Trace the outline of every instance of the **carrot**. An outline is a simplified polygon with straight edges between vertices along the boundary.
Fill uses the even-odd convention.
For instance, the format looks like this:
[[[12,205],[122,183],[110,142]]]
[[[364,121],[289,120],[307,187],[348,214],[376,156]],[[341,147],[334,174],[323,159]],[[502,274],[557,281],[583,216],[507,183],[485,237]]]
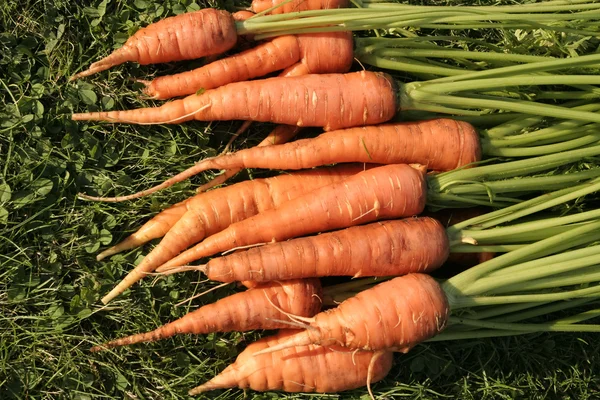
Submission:
[[[395,114],[397,107],[395,84],[392,78],[387,74],[362,71],[348,74],[319,74],[290,77],[278,77],[255,81],[233,83],[167,103],[159,107],[137,109],[126,111],[79,113],[72,116],[73,120],[101,120],[105,121],[142,124],[179,123],[192,120],[248,120],[264,122],[272,122],[288,125],[323,127],[328,130],[381,123],[391,119]]]
[[[324,346],[335,344],[344,346],[351,349],[370,350],[390,350],[407,352],[417,344],[436,335],[446,327],[449,311],[449,304],[445,293],[440,285],[427,274],[408,274],[382,283],[359,293],[343,302],[336,308],[318,314],[313,318],[300,318],[310,323],[305,325],[307,329],[268,349],[257,354],[276,351],[289,347],[316,344]]]
[[[448,119],[435,119],[426,121],[387,124],[327,132],[315,138],[300,140],[285,144],[247,149],[204,160],[158,185],[152,188],[128,196],[128,198],[142,197],[171,186],[200,172],[211,169],[264,168],[295,170],[336,163],[353,162],[366,162],[378,164],[407,163],[419,163],[432,170],[447,171],[481,160],[481,148],[478,135],[473,126],[465,122]]]
[[[221,257],[211,259],[206,265],[194,268],[202,271],[209,279],[224,282],[242,281],[249,280],[258,282],[309,277],[342,276],[395,276],[415,272],[430,272],[439,267],[446,261],[449,253],[449,241],[444,228],[436,219],[424,217],[380,222],[322,234],[318,236],[299,238],[237,252]]]
[[[353,47],[352,32],[340,32],[338,33],[325,33],[281,36],[238,54],[214,62],[199,68],[174,75],[163,76],[148,82],[144,92],[153,99],[165,99],[193,94],[201,89],[208,90],[234,82],[244,81],[263,76],[275,71],[285,69],[299,63],[305,66],[305,73],[342,73],[348,71],[353,61]]]
[[[128,274],[124,281],[101,300],[106,303],[159,266],[190,246],[226,228],[233,223],[238,222],[302,196],[317,189],[345,179],[363,170],[366,167],[359,165],[347,165],[329,169],[311,170],[259,180],[241,182],[235,185],[195,196],[186,206],[188,210],[170,230],[159,244],[138,266]]]
[[[345,180],[318,189],[240,222],[231,225],[226,229],[207,238],[202,242],[180,254],[163,265],[161,271],[184,265],[201,258],[232,249],[259,243],[276,242],[312,233],[328,231],[385,219],[411,216],[420,214],[424,209],[426,193],[426,186],[423,169],[401,164],[378,167],[360,173]]]
[[[254,0],[251,5],[251,9],[256,13],[262,12],[274,7],[276,7],[268,14],[278,14],[311,10],[342,8],[349,6],[349,0],[294,0],[290,1],[280,0]],[[277,7],[276,6],[281,4],[281,6]]]
[[[232,48],[236,43],[238,37],[234,20],[229,12],[208,8],[167,18],[152,24],[138,31],[120,48],[108,56],[93,64],[86,70],[77,74],[69,79],[72,80],[91,75],[129,61],[134,61],[143,65],[193,59],[222,53]]]
[[[235,387],[242,389],[250,388],[257,391],[280,390],[288,392],[314,392],[321,393],[336,392],[358,388],[383,379],[391,368],[393,360],[393,352],[357,352],[338,346],[325,347],[310,345],[287,349],[268,355],[254,356],[255,353],[291,339],[297,335],[297,331],[285,330],[274,336],[263,338],[251,344],[237,357],[236,361],[211,380],[189,391],[190,396],[211,390]]]
[[[149,332],[137,334],[111,341],[102,345],[91,347],[90,352],[143,342],[151,342],[171,337],[177,334],[205,334],[215,332],[246,331],[260,329],[275,329],[284,328],[289,325],[279,322],[285,317],[279,310],[307,317],[311,317],[320,311],[322,294],[319,279],[307,279],[265,283],[244,292],[237,293],[222,299],[215,303],[206,305],[188,314],[181,318]]]

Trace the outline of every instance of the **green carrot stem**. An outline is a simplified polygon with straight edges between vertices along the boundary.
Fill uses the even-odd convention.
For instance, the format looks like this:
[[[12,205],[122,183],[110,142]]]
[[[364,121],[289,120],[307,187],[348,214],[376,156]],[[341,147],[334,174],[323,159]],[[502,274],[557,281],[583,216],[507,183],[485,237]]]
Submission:
[[[599,143],[600,137],[600,130],[592,134],[558,143],[539,146],[510,148],[500,148],[492,146],[488,144],[483,144],[483,153],[489,156],[510,157],[528,157],[549,154],[566,151],[583,147],[584,146],[595,143]]]
[[[557,279],[560,279],[560,284],[564,287],[592,283],[600,282],[600,271],[597,270],[600,263],[593,266],[593,268],[589,268],[589,271],[583,270],[579,270],[567,273],[560,274],[560,276],[548,278],[542,278],[524,282],[519,288],[520,291],[533,291],[546,289],[550,289],[556,287]]]
[[[519,249],[526,245],[525,244],[511,245],[468,245],[460,244],[458,245],[452,245],[451,250],[452,253],[504,253]]]
[[[513,323],[490,322],[458,317],[449,317],[449,322],[455,324],[461,324],[474,326],[482,328],[492,329],[524,331],[533,333],[536,332],[600,332],[600,325],[590,324],[586,325],[582,324],[574,324],[558,323],[554,322],[548,323],[531,324]]]

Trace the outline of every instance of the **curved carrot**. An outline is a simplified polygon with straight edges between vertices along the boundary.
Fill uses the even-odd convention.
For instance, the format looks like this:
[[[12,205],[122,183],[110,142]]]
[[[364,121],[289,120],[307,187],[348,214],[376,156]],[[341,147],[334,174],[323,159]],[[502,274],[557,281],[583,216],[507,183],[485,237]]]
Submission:
[[[242,389],[248,388],[258,391],[282,390],[288,392],[314,392],[321,393],[336,392],[358,388],[383,379],[388,374],[393,362],[393,352],[373,352],[365,351],[357,352],[338,346],[323,347],[314,345],[300,346],[265,355],[254,356],[258,352],[270,348],[295,337],[296,331],[285,330],[272,337],[267,337],[251,344],[237,357],[236,361],[211,380],[189,391],[190,396],[211,390],[235,387]]]
[[[305,330],[270,348],[263,353],[277,351],[289,347],[313,344],[325,345],[336,344],[352,349],[371,350],[390,350],[406,352],[419,343],[436,335],[445,328],[449,312],[449,304],[445,293],[439,284],[427,274],[408,274],[382,283],[357,294],[341,303],[338,307],[316,315]]]
[[[310,318],[320,311],[322,293],[319,279],[307,279],[265,283],[251,289],[223,298],[215,303],[206,305],[194,311],[175,321],[169,323],[149,332],[137,334],[111,341],[102,345],[92,347],[90,351],[94,352],[110,348],[144,342],[156,341],[171,337],[177,334],[204,334],[215,332],[246,331],[260,329],[278,329],[290,326],[277,321],[284,319],[285,315],[278,310]]]
[[[342,8],[349,6],[349,0],[294,0],[290,1],[278,0],[254,0],[251,5],[251,9],[256,13],[262,12],[283,3],[280,7],[275,8],[268,14],[278,14],[311,10]]]
[[[73,114],[73,120],[101,120],[105,121],[142,124],[179,123],[192,120],[249,120],[290,125],[323,127],[328,130],[354,126],[370,125],[385,122],[394,116],[398,105],[394,81],[388,74],[362,71],[348,74],[317,74],[294,77],[278,77],[255,81],[243,82],[236,82],[195,95],[169,102],[159,107],[137,109],[126,111],[97,112]]]
[[[297,36],[291,35],[277,37],[270,41],[238,54],[214,62],[196,69],[173,75],[159,77],[148,83],[144,91],[149,96],[155,99],[165,99],[193,94],[201,89],[208,90],[234,82],[244,81],[263,76],[275,71],[285,69],[299,62],[306,65],[306,73],[343,73],[349,70],[353,61],[353,41],[351,32],[336,32],[301,35]]]
[[[363,165],[346,165],[330,169],[322,169],[302,171],[294,174],[286,174],[271,178],[242,182],[235,185],[195,196],[186,205],[187,211],[168,232],[162,240],[124,280],[106,296],[101,301],[107,303],[130,286],[190,246],[226,228],[233,223],[238,222],[302,196],[317,189],[345,179],[365,169]]]
[[[366,162],[380,164],[403,163],[419,163],[431,170],[448,171],[481,160],[481,149],[478,135],[473,126],[465,122],[448,119],[436,119],[426,121],[388,124],[327,132],[315,138],[295,141],[287,144],[252,148],[207,159],[199,162],[195,165],[152,188],[127,196],[131,199],[145,196],[166,188],[206,170],[213,169],[264,168],[295,170],[336,163],[353,162]]]
[[[120,48],[101,60],[92,64],[89,69],[79,73],[69,79],[72,80],[91,75],[129,61],[135,61],[143,65],[193,59],[223,53],[235,45],[238,39],[235,21],[229,12],[209,8],[168,18],[152,24],[138,31]]]
[[[202,242],[180,254],[163,265],[160,270],[164,270],[188,264],[198,259],[235,248],[260,243],[276,242],[312,233],[334,230],[384,219],[406,217],[420,214],[425,207],[426,187],[424,170],[401,164],[384,166],[367,170],[340,182],[334,183],[282,204],[278,207],[265,211],[245,220],[231,225],[226,229],[207,238]]]
[[[222,257],[212,258],[204,267],[198,267],[209,279],[224,282],[242,281],[249,280],[257,282],[314,277],[337,276],[396,276],[414,272],[430,272],[441,266],[448,259],[449,249],[449,241],[444,228],[436,219],[424,217],[379,222],[321,234],[316,236],[299,238],[236,252]]]

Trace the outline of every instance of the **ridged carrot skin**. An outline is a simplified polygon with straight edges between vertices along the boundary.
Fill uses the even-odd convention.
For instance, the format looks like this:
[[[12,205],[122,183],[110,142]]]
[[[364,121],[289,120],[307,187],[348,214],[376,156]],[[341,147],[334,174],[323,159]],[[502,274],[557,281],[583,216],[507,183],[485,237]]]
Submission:
[[[406,219],[379,222],[321,234],[316,236],[299,238],[240,251],[210,260],[203,271],[209,279],[224,282],[251,280],[257,282],[308,277],[343,276],[396,276],[414,272],[428,273],[440,267],[447,259],[449,252],[449,242],[444,228],[441,223],[432,218],[410,218]]]
[[[349,6],[349,0],[293,0],[285,3],[284,0],[254,0],[251,5],[252,10],[257,13],[262,12],[266,10],[282,3],[284,4],[270,12],[270,14],[278,14],[311,10],[342,8]]]
[[[196,69],[178,74],[160,77],[151,81],[144,90],[147,95],[155,99],[166,99],[193,94],[202,89],[207,90],[222,86],[234,82],[246,81],[255,78],[266,75],[272,72],[285,69],[299,62],[306,66],[306,73],[343,73],[349,70],[353,61],[353,41],[351,32],[336,32],[301,35],[297,36],[293,35],[277,37],[272,40],[240,53],[214,62]]]
[[[396,84],[388,74],[362,71],[348,74],[315,74],[293,77],[280,77],[244,82],[236,82],[177,100],[169,102],[159,107],[119,111],[73,114],[73,120],[94,120],[118,123],[147,124],[168,124],[181,123],[192,120],[212,121],[217,120],[248,120],[289,125],[321,127],[328,130],[383,123],[391,119],[395,114],[398,107]]]
[[[312,317],[320,311],[322,294],[321,286],[318,279],[306,279],[275,282],[261,284],[256,287],[224,298],[212,304],[206,305],[194,311],[175,321],[169,323],[149,332],[137,334],[111,341],[102,345],[93,347],[89,350],[93,352],[111,348],[143,342],[157,341],[179,334],[205,334],[215,332],[246,331],[260,329],[274,329],[285,328],[290,326],[274,320],[282,320],[286,318],[276,307],[286,312],[307,317]]]
[[[275,353],[255,356],[256,352],[267,349],[295,336],[295,331],[285,330],[274,336],[261,339],[251,344],[237,357],[236,361],[208,382],[189,391],[190,396],[207,391],[234,387],[259,391],[281,390],[287,392],[331,393],[354,389],[382,379],[388,374],[393,362],[393,352],[376,353],[368,351],[357,352],[338,346],[323,347],[312,345],[286,349]]]
[[[443,118],[415,122],[393,123],[332,131],[324,133],[314,138],[300,140],[280,145],[250,148],[201,161],[190,169],[190,174],[212,169],[251,168],[282,169],[291,170],[308,168],[335,163],[354,162],[368,162],[378,164],[407,163],[419,163],[431,170],[442,171],[449,171],[480,160],[481,152],[479,137],[474,127],[466,122]]]
[[[259,243],[277,242],[313,233],[330,231],[380,220],[412,216],[420,214],[424,210],[426,195],[426,183],[423,169],[401,164],[378,167],[362,172],[342,181],[318,189],[240,222],[231,225],[222,231],[207,238],[202,242],[187,250],[163,265],[161,271],[188,264],[193,261],[232,249]]]
[[[407,274],[379,284],[344,301],[337,307],[317,314],[305,330],[276,346],[270,347],[269,351],[276,351],[284,348],[312,344],[326,345],[335,344],[344,346],[351,349],[372,350],[390,350],[406,352],[419,343],[436,335],[446,327],[449,310],[449,304],[445,293],[439,284],[427,274]]]
[[[88,69],[73,76],[71,80],[91,75],[129,61],[135,61],[142,65],[194,59],[211,55],[220,54],[232,48],[237,42],[237,33],[235,21],[229,12],[208,8],[167,18],[152,24],[138,31],[120,48],[101,60],[92,64]]]
[[[353,165],[342,165],[335,168],[308,170],[292,174],[283,174],[275,177],[242,182],[234,185],[194,196],[186,205],[187,211],[173,226],[158,245],[109,294],[101,300],[106,303],[154,270],[190,246],[227,228],[232,224],[279,206],[291,200],[301,197],[318,189],[343,180],[360,172],[370,166],[355,164]]]

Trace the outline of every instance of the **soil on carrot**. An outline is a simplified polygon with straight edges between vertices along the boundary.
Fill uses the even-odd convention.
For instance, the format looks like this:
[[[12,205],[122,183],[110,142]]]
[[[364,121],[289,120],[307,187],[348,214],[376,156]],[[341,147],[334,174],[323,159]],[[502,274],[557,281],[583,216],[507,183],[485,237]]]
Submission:
[[[99,250],[124,238],[156,212],[194,193],[195,187],[213,177],[209,172],[144,199],[119,204],[93,203],[77,199],[77,192],[108,196],[132,193],[156,184],[199,160],[219,153],[240,124],[235,122],[191,123],[174,126],[135,126],[72,122],[69,117],[72,112],[125,109],[159,104],[140,99],[141,86],[133,78],[145,79],[201,65],[201,61],[142,67],[132,62],[69,84],[68,78],[122,44],[136,29],[164,17],[211,6],[234,10],[245,5],[236,1],[150,0],[25,1],[0,3],[0,24],[5,27],[0,34],[0,160],[0,398],[11,399],[189,398],[186,391],[210,379],[231,362],[246,345],[260,336],[261,332],[186,336],[93,354],[88,351],[91,346],[136,332],[148,331],[235,291],[233,286],[221,288],[193,301],[176,304],[215,285],[192,273],[145,280],[104,308],[98,300],[154,247],[155,242],[99,262],[94,259]],[[592,334],[540,334],[509,338],[485,339],[420,345],[406,355],[397,355],[390,375],[372,388],[378,398],[459,399],[565,398],[588,399],[600,397],[600,351]],[[198,398],[237,399],[306,398],[302,394],[260,393],[223,390]],[[256,123],[248,134],[234,143],[234,149],[257,144],[272,127]],[[336,399],[367,398],[366,388],[335,395],[316,395],[311,398]],[[244,172],[237,179],[267,176],[263,171]],[[502,44],[529,47],[514,38]]]

